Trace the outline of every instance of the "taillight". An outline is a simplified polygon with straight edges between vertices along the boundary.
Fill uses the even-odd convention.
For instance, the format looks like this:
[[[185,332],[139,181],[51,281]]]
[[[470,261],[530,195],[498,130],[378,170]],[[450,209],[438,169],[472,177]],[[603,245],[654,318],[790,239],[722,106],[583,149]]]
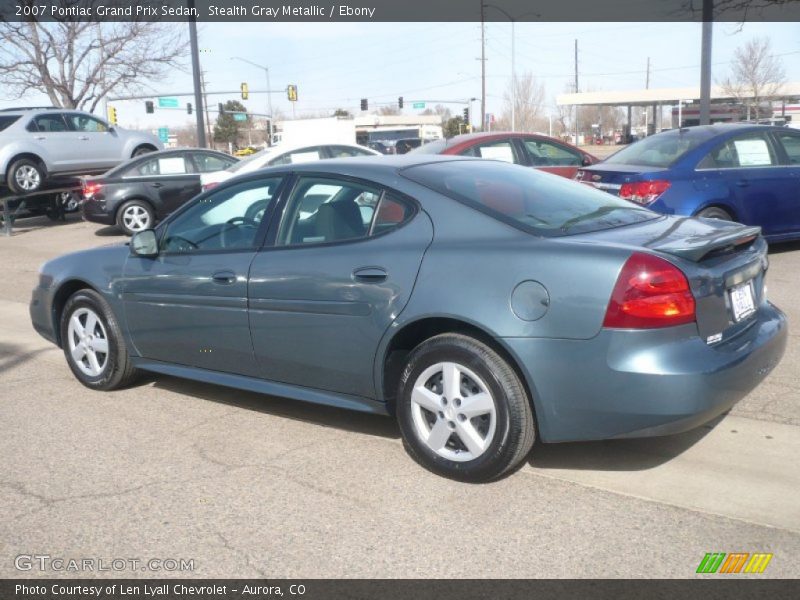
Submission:
[[[202,186],[202,191],[204,192],[212,189],[218,186],[220,182],[211,182]]]
[[[102,188],[101,184],[97,183],[85,183],[82,189],[82,193],[84,197],[89,198],[98,193]]]
[[[695,302],[686,277],[678,268],[669,262],[653,255],[634,253],[625,263],[615,285],[606,313],[603,326],[609,328],[640,329],[667,327],[695,322]]]
[[[651,181],[642,181],[622,184],[618,197],[644,205],[648,205],[654,202],[670,187],[671,183],[665,180],[655,180]]]

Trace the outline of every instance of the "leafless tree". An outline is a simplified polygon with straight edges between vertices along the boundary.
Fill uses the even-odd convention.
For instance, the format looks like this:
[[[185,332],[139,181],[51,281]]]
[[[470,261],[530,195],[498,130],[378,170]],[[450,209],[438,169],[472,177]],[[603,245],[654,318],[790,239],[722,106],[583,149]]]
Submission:
[[[183,28],[160,23],[135,21],[131,22],[107,23],[58,21],[45,23],[30,20],[21,22],[0,22],[0,84],[18,98],[34,90],[46,94],[55,106],[94,110],[104,97],[112,93],[116,95],[131,95],[142,90],[146,84],[163,79],[174,69],[181,69],[187,43],[182,33]],[[79,0],[57,0],[62,6],[76,5]]]
[[[510,129],[511,117],[511,107],[513,102],[515,111],[515,127],[517,131],[526,132],[540,131],[547,120],[543,112],[543,107],[545,96],[545,90],[544,85],[537,81],[532,72],[527,72],[516,79],[516,87],[510,83],[504,95],[504,112],[494,127],[498,129]]]
[[[785,81],[785,73],[780,59],[771,53],[771,45],[768,38],[753,38],[735,51],[734,58],[731,67],[731,75],[721,83],[723,90],[729,95],[753,109],[755,118],[758,119],[762,103],[778,96]]]

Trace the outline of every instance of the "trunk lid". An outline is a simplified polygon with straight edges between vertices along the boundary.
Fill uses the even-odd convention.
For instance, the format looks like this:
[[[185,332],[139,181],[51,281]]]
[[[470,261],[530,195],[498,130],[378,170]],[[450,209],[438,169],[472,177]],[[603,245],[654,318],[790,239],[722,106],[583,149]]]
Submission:
[[[575,176],[576,180],[607,192],[618,195],[622,184],[647,179],[651,179],[668,169],[657,167],[650,167],[646,166],[618,164],[610,165],[599,164],[592,166],[579,168]]]
[[[759,307],[765,300],[764,276],[768,267],[767,245],[760,233],[760,227],[710,219],[666,216],[633,225],[561,238],[578,243],[614,245],[634,251],[656,253],[669,260],[686,275],[695,298],[698,333],[707,343],[712,344],[728,339],[752,324]]]

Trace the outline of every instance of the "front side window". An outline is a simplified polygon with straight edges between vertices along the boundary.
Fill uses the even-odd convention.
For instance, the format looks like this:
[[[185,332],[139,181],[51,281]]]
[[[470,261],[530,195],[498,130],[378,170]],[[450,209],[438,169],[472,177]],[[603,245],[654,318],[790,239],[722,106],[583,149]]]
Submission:
[[[718,169],[774,166],[779,163],[765,135],[760,133],[751,133],[734,137],[710,152],[699,164],[697,168],[706,169]]]
[[[556,144],[547,141],[535,140],[525,140],[524,145],[531,159],[532,166],[582,166],[582,156],[577,152]]]
[[[459,152],[459,155],[498,160],[511,163],[520,163],[516,158],[511,140],[497,140],[499,141],[489,142],[469,147],[465,150]]]
[[[789,132],[780,132],[777,135],[779,141],[785,150],[789,164],[796,165],[800,165],[800,134]]]
[[[91,116],[78,113],[68,113],[66,117],[68,124],[73,131],[92,133],[100,133],[109,131],[107,125],[101,121]]]
[[[553,237],[608,229],[658,218],[658,214],[606,193],[565,179],[542,173],[534,169],[524,169],[491,161],[449,161],[412,166],[401,171],[403,176],[522,230],[542,236]]]
[[[411,216],[411,209],[405,202],[395,198],[380,188],[356,182],[316,177],[305,177],[299,179],[288,202],[278,239],[278,245],[296,245],[326,243],[357,239],[384,232],[397,226]],[[393,203],[399,206],[392,208]]]
[[[179,215],[174,221],[170,222],[161,238],[160,250],[167,252],[175,252],[190,253],[199,251],[241,249],[255,248],[256,236],[261,222],[274,201],[281,177],[260,180],[245,182],[220,190],[196,201],[191,207]]]

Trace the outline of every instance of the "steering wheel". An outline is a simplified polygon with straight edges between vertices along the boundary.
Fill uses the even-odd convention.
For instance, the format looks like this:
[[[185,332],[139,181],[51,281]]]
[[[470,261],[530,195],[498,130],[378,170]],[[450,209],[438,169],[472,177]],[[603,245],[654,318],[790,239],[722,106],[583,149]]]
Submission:
[[[239,216],[229,219],[223,226],[220,233],[220,240],[222,248],[232,247],[232,243],[235,240],[228,237],[233,231],[240,232],[239,225],[244,225],[246,228],[255,229],[259,226],[259,223],[253,219],[248,217]],[[239,239],[241,240],[243,236],[239,235]]]

